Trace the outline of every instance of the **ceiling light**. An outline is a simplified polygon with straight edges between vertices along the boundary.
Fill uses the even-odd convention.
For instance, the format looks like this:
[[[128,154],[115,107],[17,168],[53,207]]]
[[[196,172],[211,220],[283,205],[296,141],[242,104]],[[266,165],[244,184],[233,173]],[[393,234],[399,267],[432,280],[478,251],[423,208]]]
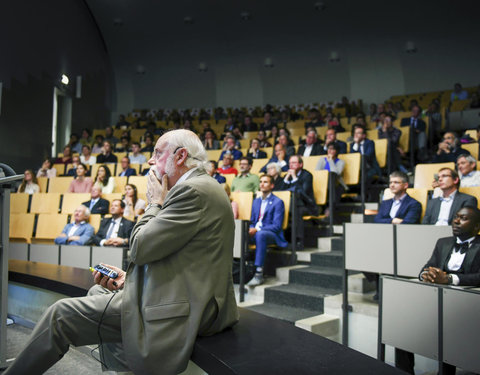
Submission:
[[[272,58],[268,57],[266,59],[265,57],[264,63],[264,67],[269,68],[273,68],[274,66],[274,64]]]
[[[137,65],[136,69],[136,73],[139,75],[144,75],[146,74],[146,70],[144,66],[142,65]]]
[[[192,24],[194,23],[194,19],[190,16],[188,16],[184,17],[184,20],[183,20],[185,24]]]
[[[62,73],[61,82],[62,84],[67,85],[69,84],[69,79],[67,75],[63,74]]]
[[[330,54],[329,61],[332,62],[340,62],[340,58],[338,54],[338,52],[334,51],[333,50]]]
[[[198,71],[201,72],[206,72],[208,71],[208,67],[205,62],[200,62],[198,66]]]
[[[249,21],[251,20],[251,16],[250,12],[246,11],[242,11],[240,14],[241,19],[244,21]]]
[[[416,47],[414,42],[412,41],[407,41],[405,47],[405,51],[410,54],[413,54],[417,52],[418,51]]]

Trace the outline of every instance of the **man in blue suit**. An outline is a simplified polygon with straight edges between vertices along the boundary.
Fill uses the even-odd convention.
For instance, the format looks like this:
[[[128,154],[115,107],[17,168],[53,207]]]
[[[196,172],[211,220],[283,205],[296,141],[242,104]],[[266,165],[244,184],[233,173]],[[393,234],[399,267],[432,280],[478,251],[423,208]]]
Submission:
[[[124,177],[135,176],[136,174],[136,170],[132,168],[130,168],[130,159],[127,157],[123,157],[121,161],[121,169],[118,173],[118,176]]]
[[[274,182],[272,177],[268,175],[263,175],[260,179],[260,189],[262,196],[254,200],[252,207],[251,224],[249,230],[249,235],[255,241],[256,247],[256,256],[255,261],[256,271],[254,276],[251,281],[246,285],[251,286],[255,286],[263,284],[264,280],[263,275],[263,267],[266,255],[267,245],[271,244],[275,244],[281,247],[286,247],[288,244],[285,239],[283,234],[282,225],[284,218],[285,210],[283,201],[271,193],[274,187]]]
[[[390,174],[389,187],[391,191],[394,195],[393,199],[384,200],[381,204],[378,213],[374,219],[375,223],[410,224],[419,224],[422,210],[421,204],[406,193],[408,186],[408,177],[404,172],[396,171]]]
[[[55,244],[66,245],[85,245],[90,239],[94,234],[94,229],[91,225],[87,223],[90,213],[89,209],[83,205],[81,205],[75,209],[74,214],[74,223],[70,223],[65,226],[62,232],[55,240]]]

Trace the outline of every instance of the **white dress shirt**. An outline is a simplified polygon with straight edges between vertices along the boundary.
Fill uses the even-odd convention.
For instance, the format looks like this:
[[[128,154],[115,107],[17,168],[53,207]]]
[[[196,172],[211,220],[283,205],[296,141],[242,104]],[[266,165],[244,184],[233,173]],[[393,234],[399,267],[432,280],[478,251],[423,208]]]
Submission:
[[[311,145],[306,145],[305,148],[303,155],[305,157],[309,157],[311,154],[313,148],[313,144]]]
[[[268,200],[271,195],[271,192],[264,200],[262,196],[262,201],[261,203],[259,219],[255,226],[255,228],[257,231],[261,231],[262,224],[264,215],[268,202]]]
[[[117,238],[120,225],[122,218],[123,217],[119,217],[119,218],[112,220],[107,230],[106,235],[108,235],[111,230],[111,233],[109,237],[104,239],[100,241],[100,246],[104,246],[105,241],[109,238]],[[112,227],[113,224],[113,230],[111,229]]]
[[[447,267],[449,271],[458,271],[461,267],[463,263],[464,259],[466,255],[466,252],[462,254],[460,251],[455,249],[455,246],[452,250],[452,253],[449,261]],[[465,241],[461,241],[457,236],[456,244],[460,244],[464,242],[468,242],[470,247],[475,237],[471,237]],[[456,274],[452,274],[452,281],[453,285],[459,285],[459,278]]]
[[[390,216],[393,220],[395,218],[398,211],[404,198],[405,198],[406,194],[404,194],[401,198],[397,199],[394,198],[393,201],[390,212]]]
[[[480,171],[473,171],[466,175],[460,175],[461,186],[464,187],[473,187],[480,186]]]
[[[435,225],[438,226],[448,225],[448,221],[450,213],[452,207],[456,192],[456,190],[446,198],[444,197],[440,197],[441,202],[440,211],[436,222]]]

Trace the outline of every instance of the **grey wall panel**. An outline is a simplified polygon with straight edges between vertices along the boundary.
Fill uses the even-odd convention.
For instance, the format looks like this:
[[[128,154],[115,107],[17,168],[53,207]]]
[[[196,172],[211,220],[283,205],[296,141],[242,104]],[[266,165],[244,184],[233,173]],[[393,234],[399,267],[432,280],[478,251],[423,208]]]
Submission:
[[[62,245],[60,248],[61,257],[60,255],[60,264],[62,265],[80,268],[89,268],[90,264],[90,254],[91,250],[90,246],[74,246]]]
[[[431,257],[436,243],[439,238],[452,236],[452,231],[451,226],[414,225],[397,225],[397,276],[417,277],[421,269]]]
[[[10,242],[9,245],[9,259],[22,260],[28,260],[28,244],[26,243]]]
[[[480,293],[473,293],[459,290],[447,289],[443,289],[443,353],[444,361],[471,372],[480,373],[480,360],[478,339],[480,336],[480,322],[479,318],[480,306]]]
[[[58,264],[59,252],[59,247],[60,246],[56,245],[34,244],[30,244],[30,261],[46,263],[53,264]]]
[[[393,274],[393,225],[385,224],[367,224],[363,223],[359,224],[347,223],[345,227],[345,261],[347,269],[374,272],[380,273]]]
[[[96,265],[100,263],[103,263],[115,266],[121,268],[123,267],[123,248],[109,247],[97,247],[93,246],[92,249],[92,266]]]
[[[386,344],[416,353],[432,359],[438,359],[438,290],[435,286],[396,279],[383,278],[382,305],[382,334],[381,341]]]

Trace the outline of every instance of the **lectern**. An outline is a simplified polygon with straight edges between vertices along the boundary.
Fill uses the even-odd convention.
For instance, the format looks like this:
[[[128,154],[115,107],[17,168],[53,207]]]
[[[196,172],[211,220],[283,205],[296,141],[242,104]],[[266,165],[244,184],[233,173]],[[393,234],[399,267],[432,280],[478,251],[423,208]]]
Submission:
[[[0,164],[0,168],[9,176],[0,178],[0,369],[7,367],[6,356],[6,348],[7,344],[6,333],[8,289],[8,261],[9,231],[10,197],[10,193],[15,187],[15,182],[23,179],[24,175],[16,175],[14,171],[7,166]]]

